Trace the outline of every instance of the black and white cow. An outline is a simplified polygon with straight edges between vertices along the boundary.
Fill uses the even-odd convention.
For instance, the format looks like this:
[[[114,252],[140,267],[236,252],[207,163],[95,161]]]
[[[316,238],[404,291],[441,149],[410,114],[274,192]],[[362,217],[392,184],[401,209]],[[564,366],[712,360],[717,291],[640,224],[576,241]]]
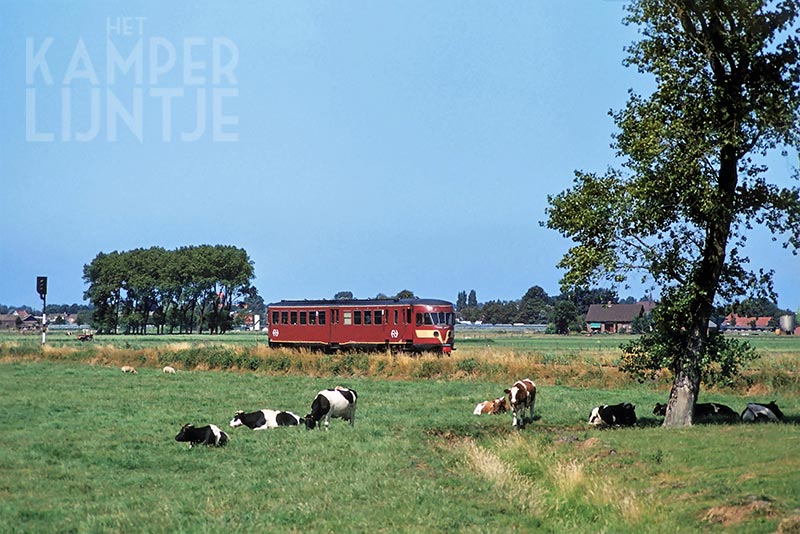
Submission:
[[[530,421],[533,421],[534,415],[534,407],[536,395],[536,384],[531,380],[526,378],[515,382],[511,387],[503,390],[509,397],[509,401],[513,416],[512,427],[516,427],[523,428],[526,422],[525,415],[525,409],[529,408]]]
[[[273,428],[277,428],[281,426],[291,426],[303,424],[304,420],[292,412],[265,409],[247,413],[243,411],[237,411],[228,425],[233,428],[243,425],[253,430],[261,430]]]
[[[185,424],[175,438],[176,441],[183,442],[189,442],[191,448],[196,444],[203,444],[209,446],[225,446],[229,439],[228,435],[215,425],[211,424],[197,428],[190,424]]]
[[[637,420],[635,412],[635,406],[630,403],[622,403],[614,405],[603,405],[593,408],[590,414],[589,423],[595,426],[630,426],[635,425]]]
[[[741,415],[742,422],[778,422],[783,420],[784,416],[774,400],[767,404],[749,403]]]
[[[693,417],[698,420],[705,419],[721,419],[732,420],[737,419],[739,415],[732,409],[725,404],[713,403],[696,403]],[[652,414],[659,416],[665,416],[667,404],[656,403]]]
[[[356,391],[345,387],[337,386],[336,388],[323,390],[319,392],[312,403],[311,412],[304,417],[307,430],[314,429],[318,423],[321,430],[323,418],[326,431],[329,427],[330,418],[341,418],[345,420],[349,420],[351,426],[354,426],[355,413],[357,402],[357,395]]]

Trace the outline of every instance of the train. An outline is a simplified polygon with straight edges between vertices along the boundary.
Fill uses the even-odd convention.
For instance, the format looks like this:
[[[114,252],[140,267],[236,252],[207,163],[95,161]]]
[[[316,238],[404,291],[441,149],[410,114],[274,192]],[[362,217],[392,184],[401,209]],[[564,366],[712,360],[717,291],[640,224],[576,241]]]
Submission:
[[[296,347],[334,352],[345,349],[360,350],[388,350],[398,352],[435,352],[449,355],[454,348],[454,332],[455,316],[453,303],[442,300],[414,298],[395,299],[309,300],[285,300],[268,304],[267,309],[269,340],[270,347]]]

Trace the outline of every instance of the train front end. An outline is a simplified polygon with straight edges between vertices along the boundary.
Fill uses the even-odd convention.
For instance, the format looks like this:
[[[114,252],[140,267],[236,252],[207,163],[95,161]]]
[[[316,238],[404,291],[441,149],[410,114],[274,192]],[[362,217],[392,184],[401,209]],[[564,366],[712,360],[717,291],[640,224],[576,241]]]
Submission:
[[[413,303],[414,331],[413,342],[415,350],[438,352],[449,355],[454,348],[454,334],[455,316],[453,304],[447,301],[433,300],[420,300]]]

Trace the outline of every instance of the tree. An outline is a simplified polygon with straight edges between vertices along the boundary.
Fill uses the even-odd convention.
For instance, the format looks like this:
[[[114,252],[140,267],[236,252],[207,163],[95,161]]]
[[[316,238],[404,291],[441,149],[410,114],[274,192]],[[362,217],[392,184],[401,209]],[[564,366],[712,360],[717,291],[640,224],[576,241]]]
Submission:
[[[395,298],[400,299],[411,299],[416,298],[413,292],[409,290],[405,289],[404,289],[397,293],[397,294]]]
[[[585,316],[588,311],[591,304],[597,304],[618,303],[618,296],[615,290],[608,288],[597,288],[573,287],[563,293],[559,298],[561,300],[569,300],[575,304],[578,315]]]
[[[539,286],[532,286],[525,294],[520,301],[517,321],[530,324],[541,323],[545,323],[552,310],[553,304],[553,299]]]
[[[119,326],[123,326],[126,333],[145,333],[147,324],[155,324],[163,333],[163,326],[169,322],[171,332],[174,326],[179,326],[181,332],[192,332],[196,324],[201,332],[206,327],[213,333],[224,332],[232,327],[232,305],[250,292],[250,281],[253,277],[253,265],[245,251],[231,246],[217,245],[199,245],[167,251],[159,247],[107,254],[99,253],[90,264],[84,266],[84,281],[90,286],[84,294],[94,307],[92,324],[102,332],[116,332]]]
[[[565,335],[569,333],[571,325],[575,324],[577,313],[577,307],[572,301],[566,300],[560,300],[555,303],[553,321],[555,327],[556,333]]]
[[[334,299],[337,300],[352,300],[353,298],[353,293],[350,291],[340,291],[335,294]]]
[[[573,188],[549,199],[547,226],[576,242],[558,265],[567,270],[562,283],[566,286],[581,286],[600,279],[622,282],[635,272],[644,272],[661,290],[661,303],[653,312],[653,331],[624,347],[623,369],[641,377],[667,366],[674,374],[664,425],[669,427],[690,425],[701,382],[722,379],[736,373],[752,353],[750,347],[708,332],[708,322],[716,298],[731,300],[746,293],[774,297],[771,271],[752,272],[742,251],[750,228],[761,223],[796,253],[800,243],[800,189],[770,183],[764,157],[773,150],[800,145],[800,69],[798,35],[793,26],[799,13],[797,1],[730,0],[723,2],[692,0],[632,0],[625,23],[639,25],[642,39],[628,47],[626,64],[655,77],[655,90],[647,97],[631,92],[626,107],[613,115],[619,130],[613,139],[623,169],[611,169],[602,176],[577,171]]]
[[[478,303],[476,293],[474,289],[472,289],[469,293],[467,301],[467,306],[472,307],[478,307]]]
[[[460,291],[458,294],[455,306],[455,311],[459,312],[465,309],[467,305],[467,295],[466,291]]]

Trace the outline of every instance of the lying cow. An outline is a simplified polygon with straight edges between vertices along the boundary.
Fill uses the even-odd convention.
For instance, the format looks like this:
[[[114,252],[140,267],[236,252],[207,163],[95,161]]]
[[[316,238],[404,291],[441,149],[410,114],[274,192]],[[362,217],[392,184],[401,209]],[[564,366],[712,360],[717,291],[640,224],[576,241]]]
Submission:
[[[318,423],[321,430],[322,426],[321,422],[324,418],[324,426],[327,431],[329,427],[330,418],[341,418],[350,422],[350,427],[354,426],[355,413],[357,401],[357,395],[356,391],[348,388],[337,386],[336,388],[323,390],[319,392],[312,403],[311,412],[304,418],[307,430],[314,429]]]
[[[474,415],[489,414],[493,415],[507,412],[510,407],[508,401],[505,397],[500,397],[493,400],[487,400],[477,404],[473,412]]]
[[[774,400],[768,404],[748,403],[747,406],[740,416],[743,422],[778,422],[783,420],[784,416]]]
[[[261,430],[273,428],[277,428],[281,426],[293,426],[303,424],[304,420],[291,412],[266,409],[248,413],[240,410],[236,412],[229,425],[233,428],[243,425],[253,430]]]
[[[513,419],[512,426],[515,427],[523,428],[526,422],[525,415],[525,409],[529,408],[530,421],[533,421],[534,415],[534,408],[536,393],[536,384],[531,380],[526,378],[515,382],[510,388],[503,390],[508,395],[511,409],[513,414]]]
[[[737,419],[739,415],[731,408],[723,404],[713,403],[699,403],[695,404],[694,414],[694,418],[699,420],[702,419]],[[652,414],[659,416],[665,416],[667,404],[656,403]]]
[[[228,435],[222,431],[217,426],[212,424],[197,428],[190,424],[185,424],[175,438],[176,441],[183,442],[189,442],[190,448],[197,444],[219,447],[226,445],[229,439]]]
[[[590,415],[588,423],[595,426],[630,426],[635,425],[637,420],[635,412],[635,406],[629,403],[621,403],[614,405],[603,405],[593,408]]]

